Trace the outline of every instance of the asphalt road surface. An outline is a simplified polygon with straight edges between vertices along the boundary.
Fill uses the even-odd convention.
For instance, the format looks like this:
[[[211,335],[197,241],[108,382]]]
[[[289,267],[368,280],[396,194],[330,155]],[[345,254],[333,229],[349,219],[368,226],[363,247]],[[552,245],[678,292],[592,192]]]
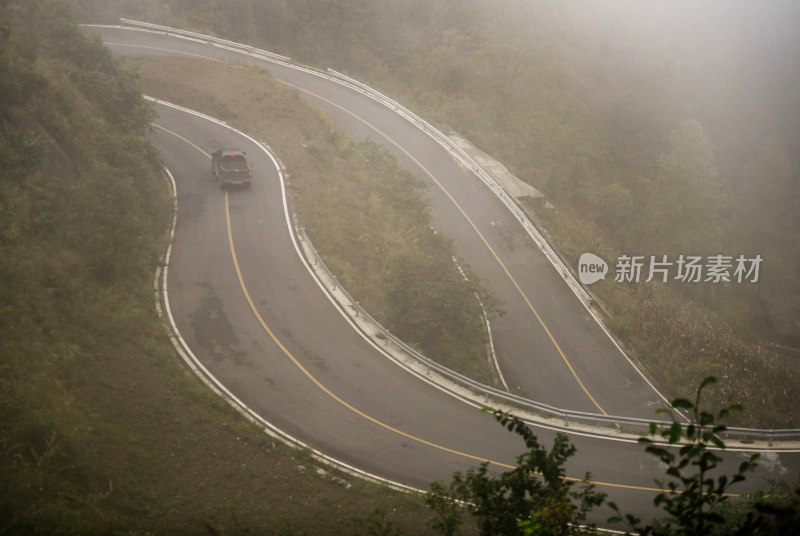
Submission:
[[[469,171],[464,169],[432,138],[382,105],[352,90],[313,74],[274,63],[266,62],[200,43],[153,33],[119,29],[98,30],[106,43],[119,54],[138,55],[183,53],[212,58],[251,62],[269,71],[277,79],[297,87],[306,98],[325,110],[338,125],[355,139],[370,137],[396,154],[400,163],[417,174],[427,185],[436,227],[454,240],[459,259],[476,273],[489,293],[500,301],[505,314],[491,323],[499,366],[513,392],[556,407],[580,411],[649,418],[654,417],[654,409],[664,401],[616,347],[501,201]]]
[[[170,308],[180,333],[199,360],[232,393],[275,426],[328,455],[374,475],[425,489],[431,482],[489,459],[497,469],[514,462],[524,445],[485,414],[426,383],[397,366],[357,333],[319,288],[294,247],[285,214],[277,171],[268,155],[232,130],[178,110],[159,105],[153,140],[176,179],[179,211],[168,281]],[[570,409],[649,417],[660,398],[617,350],[503,206],[483,184],[457,164],[437,143],[390,111],[359,94],[319,77],[272,64],[263,64],[277,77],[325,99],[306,94],[312,101],[325,103],[336,122],[358,137],[368,134],[400,155],[400,161],[429,181],[435,176],[468,216],[469,222],[443,191],[434,185],[430,189],[437,226],[454,239],[461,257],[478,275],[508,313],[493,324],[501,368],[512,386],[540,401]],[[570,434],[579,452],[567,466],[568,477],[581,477],[589,470],[595,483],[628,511],[645,516],[652,512],[653,482],[664,470],[636,444],[620,440]],[[126,54],[171,54],[175,51],[219,57],[228,52],[158,34],[119,29],[95,29],[114,50]],[[233,146],[247,150],[257,180],[251,189],[220,191],[211,174],[207,153],[220,146]],[[765,488],[767,478],[797,477],[798,453],[769,453],[769,461],[739,491]],[[747,453],[727,452],[725,461],[730,472]],[[531,302],[559,346],[560,353],[527,304]],[[554,431],[538,426],[536,432],[545,444],[551,444]]]

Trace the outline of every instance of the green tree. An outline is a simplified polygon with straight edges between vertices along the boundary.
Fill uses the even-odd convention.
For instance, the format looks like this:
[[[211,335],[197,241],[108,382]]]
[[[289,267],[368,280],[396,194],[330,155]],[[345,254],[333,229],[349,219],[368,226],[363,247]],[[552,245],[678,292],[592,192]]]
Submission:
[[[440,44],[432,50],[428,56],[428,72],[427,76],[439,93],[436,109],[438,110],[447,99],[457,95],[463,90],[469,75],[468,56],[473,45],[473,41],[470,35],[455,28],[449,28],[442,33]]]
[[[625,517],[632,529],[641,534],[705,534],[725,521],[715,509],[728,500],[727,492],[732,485],[745,480],[745,475],[756,467],[757,453],[741,464],[733,476],[722,475],[715,478],[709,474],[722,462],[722,457],[713,451],[712,446],[723,450],[726,446],[720,436],[727,428],[719,422],[728,416],[731,411],[741,411],[742,407],[736,403],[721,410],[715,415],[700,409],[700,398],[704,388],[717,382],[714,377],[708,377],[699,385],[694,402],[683,398],[672,400],[671,410],[691,412],[692,421],[687,426],[678,421],[671,411],[661,407],[657,412],[673,414],[673,423],[667,427],[651,423],[650,428],[651,436],[659,436],[671,446],[665,446],[648,437],[639,438],[639,443],[646,446],[646,451],[654,455],[666,466],[667,481],[657,481],[664,491],[656,496],[653,503],[664,510],[669,516],[652,524],[642,524],[640,519],[630,514]],[[750,527],[754,518],[748,515],[741,528]],[[622,516],[616,516],[610,519],[616,523],[622,520]],[[619,507],[612,502],[610,506],[619,513]],[[675,452],[674,445],[680,445],[679,451]]]
[[[594,186],[588,194],[589,200],[589,204],[593,206],[597,212],[597,220],[609,229],[615,229],[620,236],[628,225],[631,218],[634,205],[632,193],[627,187],[615,182],[610,184],[599,186]]]
[[[737,330],[755,331],[754,336],[771,328],[780,337],[779,342],[792,347],[800,347],[800,257],[800,193],[800,181],[785,144],[773,139],[760,146],[743,167],[740,180],[734,192],[727,232],[731,250],[761,255],[768,264],[768,270],[756,285],[749,285],[743,289],[728,292],[725,312],[728,317],[735,315],[734,325]]]
[[[646,236],[647,241],[660,236],[659,245],[677,253],[693,254],[711,252],[720,240],[719,218],[722,202],[719,186],[715,180],[718,174],[714,161],[713,145],[699,122],[694,119],[682,123],[669,133],[670,150],[659,157],[656,176],[651,185],[647,209],[651,228]]]
[[[753,502],[733,502],[729,493],[732,486],[745,480],[746,474],[756,468],[759,454],[755,453],[739,465],[738,470],[732,475],[711,475],[724,459],[713,448],[723,451],[726,447],[721,437],[727,427],[721,422],[734,411],[742,411],[740,404],[732,404],[714,414],[700,408],[700,400],[704,389],[718,381],[712,376],[703,380],[697,390],[694,401],[682,398],[672,400],[671,410],[688,412],[692,418],[687,425],[675,419],[675,412],[662,408],[657,412],[672,414],[673,422],[669,425],[650,424],[650,437],[640,437],[639,442],[665,466],[667,479],[657,481],[663,491],[655,497],[654,504],[666,513],[666,517],[647,523],[630,514],[623,516],[615,503],[609,501],[609,506],[619,514],[608,520],[617,523],[625,519],[632,531],[638,534],[664,536],[681,535],[732,534],[740,535],[759,534],[796,534],[800,527],[800,488],[794,496],[785,493],[775,498],[766,499],[762,496]]]
[[[402,252],[391,259],[386,279],[387,291],[387,317],[389,329],[403,340],[415,340],[425,353],[449,366],[462,366],[467,363],[485,359],[485,349],[480,346],[480,338],[485,332],[480,306],[475,293],[480,288],[471,281],[465,281],[452,257],[441,253],[452,249],[451,242],[431,229],[427,236],[421,235],[415,249]]]
[[[584,524],[587,512],[603,502],[605,496],[588,483],[589,474],[578,488],[575,482],[564,480],[564,463],[577,451],[564,434],[557,434],[551,451],[541,445],[532,431],[520,419],[502,411],[490,410],[498,422],[522,438],[528,450],[518,457],[516,467],[497,476],[490,474],[488,462],[484,462],[477,470],[470,470],[464,475],[456,472],[450,484],[434,483],[426,499],[427,506],[438,514],[433,527],[443,535],[454,535],[461,524],[461,504],[476,519],[481,536],[498,535],[508,536],[519,534],[560,535],[578,533],[577,525]]]
[[[650,437],[641,437],[638,441],[666,467],[664,480],[656,480],[663,491],[654,497],[654,504],[667,515],[647,523],[632,514],[624,515],[614,502],[606,502],[616,513],[608,522],[619,523],[625,521],[633,532],[643,535],[671,536],[719,534],[747,534],[791,535],[800,532],[800,486],[793,492],[780,485],[768,496],[761,494],[734,502],[729,494],[732,486],[743,481],[757,466],[758,454],[752,454],[733,475],[717,474],[725,444],[721,437],[727,427],[721,422],[742,407],[734,403],[713,414],[701,409],[701,396],[705,388],[716,383],[715,377],[708,377],[698,386],[694,401],[682,398],[673,400],[670,408],[657,411],[673,416],[672,424],[650,423]],[[432,526],[443,535],[457,535],[465,510],[475,518],[481,535],[553,535],[585,533],[584,523],[588,512],[603,502],[605,495],[594,490],[587,474],[580,488],[576,490],[575,483],[564,479],[564,464],[576,451],[564,434],[558,434],[550,451],[541,445],[535,435],[520,419],[501,411],[489,410],[501,424],[524,439],[528,451],[518,457],[516,467],[497,476],[490,475],[488,461],[463,475],[457,471],[449,484],[435,483],[426,498],[426,505],[437,514]],[[678,411],[690,413],[689,423],[679,422],[676,417]]]

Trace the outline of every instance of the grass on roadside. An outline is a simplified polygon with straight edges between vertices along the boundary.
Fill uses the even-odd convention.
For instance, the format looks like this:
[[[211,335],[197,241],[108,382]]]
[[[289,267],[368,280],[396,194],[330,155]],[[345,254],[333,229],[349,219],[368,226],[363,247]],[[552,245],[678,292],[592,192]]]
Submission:
[[[482,290],[475,275],[465,281],[452,258],[457,254],[450,241],[434,229],[421,181],[398,165],[389,151],[369,141],[354,142],[327,120],[323,113],[300,99],[299,91],[280,84],[258,68],[180,57],[142,57],[127,60],[138,73],[143,92],[220,118],[268,143],[288,169],[292,208],[324,260],[346,289],[385,327],[424,354],[460,372],[487,383],[497,382],[488,354],[488,339],[476,293],[483,295],[485,303],[494,303]]]
[[[0,433],[0,534],[208,534],[210,526],[224,534],[365,534],[376,511],[387,511],[389,521],[405,534],[427,533],[427,512],[419,499],[347,477],[349,486],[311,467],[305,455],[275,443],[209,391],[180,363],[153,308],[153,274],[164,245],[170,205],[157,157],[146,137],[150,113],[134,84],[99,43],[86,40],[54,2],[27,0],[0,6],[3,31],[0,41],[0,169]]]
[[[800,421],[800,415],[794,403],[794,393],[800,392],[800,374],[782,357],[762,346],[744,341],[722,320],[710,310],[688,299],[669,286],[657,282],[634,284],[615,283],[611,272],[604,281],[592,285],[591,290],[606,308],[609,326],[621,340],[632,357],[644,365],[648,375],[664,388],[669,397],[688,397],[692,395],[692,387],[711,374],[720,379],[719,389],[714,390],[715,405],[722,408],[729,402],[728,397],[741,402],[746,411],[732,416],[732,424],[762,427],[783,428],[796,427]],[[591,251],[610,262],[621,253],[614,250],[587,224],[567,210],[551,207],[536,212],[553,237],[553,241],[570,262],[575,267],[581,253]]]

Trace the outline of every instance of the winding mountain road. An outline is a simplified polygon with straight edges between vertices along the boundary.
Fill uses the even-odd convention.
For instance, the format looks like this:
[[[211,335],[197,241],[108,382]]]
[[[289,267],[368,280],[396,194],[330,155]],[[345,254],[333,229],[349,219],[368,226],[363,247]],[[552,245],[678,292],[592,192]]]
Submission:
[[[487,459],[498,469],[512,464],[524,445],[515,437],[503,432],[491,417],[400,368],[354,328],[322,290],[297,249],[285,209],[282,181],[272,158],[255,143],[227,127],[179,109],[158,104],[153,139],[177,182],[178,218],[168,277],[168,307],[183,340],[208,373],[245,405],[279,429],[342,463],[385,479],[420,488]],[[356,137],[369,136],[398,154],[399,161],[428,182],[437,227],[453,238],[461,259],[477,273],[490,293],[501,300],[506,314],[492,323],[499,361],[512,389],[548,404],[575,410],[650,418],[662,398],[616,347],[498,199],[434,140],[387,108],[362,95],[314,73],[240,55],[232,51],[163,34],[116,27],[92,27],[112,49],[122,54],[190,54],[210,58],[250,61],[270,71],[274,77],[299,88],[307,98],[326,109],[336,123]],[[579,452],[568,464],[568,476],[576,478],[591,470],[593,481],[627,510],[644,517],[652,513],[653,478],[664,474],[656,461],[633,442],[578,433],[569,435]],[[246,149],[258,181],[251,190],[220,191],[211,177],[207,153],[223,145]],[[767,478],[795,477],[800,466],[798,452],[768,452],[769,461],[739,491],[765,488]],[[727,470],[736,467],[746,452],[726,452]],[[556,432],[550,427],[537,425],[537,434],[548,445]]]
[[[209,58],[253,63],[269,71],[275,79],[298,88],[304,96],[326,111],[335,122],[355,139],[368,137],[385,146],[397,156],[401,164],[414,172],[427,184],[436,226],[454,240],[460,259],[476,273],[489,293],[500,301],[505,314],[491,322],[500,367],[513,392],[557,407],[581,411],[652,418],[654,408],[664,401],[613,343],[500,200],[468,170],[461,167],[443,147],[425,133],[384,106],[344,86],[306,70],[262,60],[198,42],[155,33],[113,28],[101,28],[101,36],[108,46],[122,54],[186,54]]]

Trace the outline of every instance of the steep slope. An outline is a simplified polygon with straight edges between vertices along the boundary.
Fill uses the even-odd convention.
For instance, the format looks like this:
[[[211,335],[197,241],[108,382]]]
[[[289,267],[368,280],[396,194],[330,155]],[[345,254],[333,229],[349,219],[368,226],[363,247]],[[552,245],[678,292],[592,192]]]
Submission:
[[[123,72],[99,42],[89,40],[77,31],[60,3],[47,0],[22,0],[0,3],[0,283],[0,530],[2,534],[207,533],[210,526],[222,531],[353,533],[355,518],[367,518],[379,505],[391,501],[399,525],[415,533],[424,532],[425,514],[421,503],[360,482],[349,483],[309,470],[306,455],[288,451],[245,422],[181,366],[153,309],[152,278],[166,239],[164,231],[172,209],[158,159],[147,138],[151,113],[129,74]],[[298,519],[297,509],[312,514]]]

